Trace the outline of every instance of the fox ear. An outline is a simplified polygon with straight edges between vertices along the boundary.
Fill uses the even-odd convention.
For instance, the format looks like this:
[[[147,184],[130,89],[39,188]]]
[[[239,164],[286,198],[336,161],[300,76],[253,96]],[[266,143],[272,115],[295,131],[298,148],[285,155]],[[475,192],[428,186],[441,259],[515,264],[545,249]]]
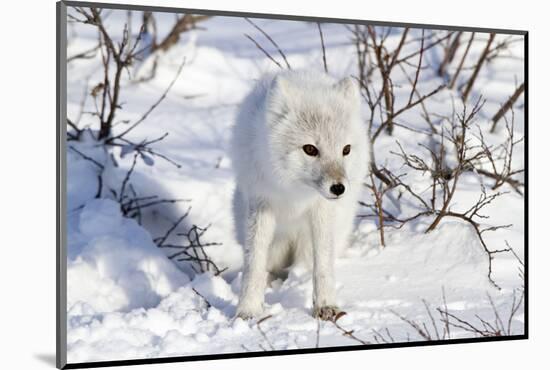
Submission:
[[[293,87],[289,82],[284,76],[279,75],[274,79],[273,84],[273,88],[279,98],[287,99],[291,97]]]
[[[285,76],[278,75],[272,82],[269,101],[272,107],[275,111],[280,112],[288,112],[290,109],[290,105],[292,101],[296,99],[296,92],[294,87],[291,82],[289,82]]]
[[[335,84],[334,83],[334,88],[338,91],[347,99],[354,100],[358,100],[360,96],[357,84],[354,79],[350,77],[346,77],[341,80]]]

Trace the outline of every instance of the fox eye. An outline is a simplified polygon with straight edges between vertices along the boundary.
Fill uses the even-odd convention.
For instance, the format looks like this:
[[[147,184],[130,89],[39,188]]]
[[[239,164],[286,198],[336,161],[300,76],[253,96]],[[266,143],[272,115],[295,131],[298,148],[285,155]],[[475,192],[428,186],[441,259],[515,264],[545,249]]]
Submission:
[[[307,144],[303,146],[303,149],[306,154],[310,156],[317,156],[318,154],[318,149],[314,146],[310,144]]]
[[[347,145],[343,148],[343,155],[346,156],[350,153],[351,147],[349,144]]]

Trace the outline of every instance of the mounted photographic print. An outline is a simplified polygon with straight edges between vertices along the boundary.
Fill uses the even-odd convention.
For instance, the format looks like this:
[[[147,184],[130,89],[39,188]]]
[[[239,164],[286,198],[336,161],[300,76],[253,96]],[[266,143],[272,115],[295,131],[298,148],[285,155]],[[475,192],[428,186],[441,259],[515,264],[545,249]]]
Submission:
[[[527,338],[527,32],[371,21],[151,7],[66,1],[58,4],[58,307],[57,366],[68,368],[229,358]]]

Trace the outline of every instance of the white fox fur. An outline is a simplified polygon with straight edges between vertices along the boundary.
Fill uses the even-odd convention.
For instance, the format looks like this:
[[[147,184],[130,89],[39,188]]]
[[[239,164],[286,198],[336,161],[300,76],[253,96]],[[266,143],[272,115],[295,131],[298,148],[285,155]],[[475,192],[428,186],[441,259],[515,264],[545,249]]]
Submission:
[[[335,296],[334,260],[346,246],[352,227],[361,188],[368,170],[369,154],[367,135],[364,124],[360,118],[360,96],[358,88],[351,78],[336,81],[323,73],[300,71],[287,71],[262,79],[242,103],[234,126],[231,155],[237,184],[234,196],[234,213],[237,238],[246,250],[241,291],[236,316],[247,319],[262,315],[265,288],[269,274],[280,277],[291,264],[302,264],[313,269],[313,316],[329,319],[338,312]],[[336,195],[330,187],[341,183],[345,188],[344,194]],[[315,156],[306,154],[304,145],[314,145],[318,152]],[[345,145],[350,145],[349,154],[343,155]]]

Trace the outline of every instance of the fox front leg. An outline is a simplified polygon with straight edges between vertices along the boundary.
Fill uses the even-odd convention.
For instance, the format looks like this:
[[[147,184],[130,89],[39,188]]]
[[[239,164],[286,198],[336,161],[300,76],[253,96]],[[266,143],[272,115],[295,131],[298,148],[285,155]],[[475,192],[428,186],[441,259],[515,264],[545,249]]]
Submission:
[[[259,201],[249,206],[246,227],[245,256],[242,284],[236,316],[245,319],[250,319],[262,315],[265,289],[268,275],[267,266],[268,249],[272,242],[275,226],[275,219],[270,207],[263,202]]]
[[[327,202],[323,202],[310,215],[313,252],[313,316],[325,320],[332,320],[341,312],[336,305],[334,271],[334,260],[335,256],[334,247],[334,239],[332,217],[332,213],[328,206]]]

